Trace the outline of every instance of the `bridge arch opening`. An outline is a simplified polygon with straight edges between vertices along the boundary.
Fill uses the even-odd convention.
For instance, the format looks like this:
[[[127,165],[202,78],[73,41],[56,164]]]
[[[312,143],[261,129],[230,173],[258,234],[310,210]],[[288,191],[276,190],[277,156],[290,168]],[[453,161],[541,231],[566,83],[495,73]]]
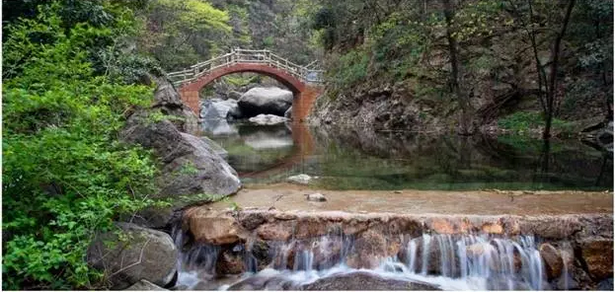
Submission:
[[[199,94],[201,89],[217,79],[230,74],[246,72],[256,73],[270,77],[278,81],[294,93],[292,118],[300,121],[306,118],[314,102],[321,91],[319,86],[313,85],[312,82],[321,82],[311,80],[314,73],[323,72],[316,70],[311,70],[307,67],[295,64],[274,54],[267,50],[254,50],[234,49],[229,53],[194,65],[189,69],[167,74],[174,83],[178,89],[183,100],[197,115],[200,110],[200,99]]]

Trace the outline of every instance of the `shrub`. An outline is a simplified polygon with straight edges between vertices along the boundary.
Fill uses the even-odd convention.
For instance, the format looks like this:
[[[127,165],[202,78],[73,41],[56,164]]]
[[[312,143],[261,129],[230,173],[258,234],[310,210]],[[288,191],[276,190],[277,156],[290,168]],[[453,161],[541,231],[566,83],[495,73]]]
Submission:
[[[8,27],[9,34],[3,45],[5,56],[3,67],[7,69],[3,85],[3,171],[2,175],[3,211],[3,289],[60,289],[100,287],[102,274],[89,268],[85,260],[85,252],[94,233],[111,229],[113,220],[123,213],[131,213],[155,203],[146,196],[153,192],[152,180],[157,172],[156,163],[152,160],[150,152],[138,147],[125,146],[117,141],[117,134],[124,124],[124,113],[134,106],[147,106],[152,96],[152,87],[127,85],[106,75],[98,76],[90,60],[96,43],[91,40],[114,36],[114,29],[94,27],[86,23],[77,24],[65,33],[57,13],[58,5],[41,6],[38,16],[33,19],[23,19]],[[41,41],[40,36],[45,36],[45,42]]]

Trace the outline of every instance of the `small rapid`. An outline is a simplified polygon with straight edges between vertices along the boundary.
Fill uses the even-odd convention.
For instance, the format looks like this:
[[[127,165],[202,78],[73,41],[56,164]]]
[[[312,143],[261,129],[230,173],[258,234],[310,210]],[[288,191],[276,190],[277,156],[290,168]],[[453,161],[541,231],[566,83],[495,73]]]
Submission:
[[[357,243],[353,235],[333,234],[302,240],[293,238],[286,242],[278,241],[263,242],[255,238],[228,248],[210,244],[191,244],[185,240],[186,236],[174,231],[175,242],[182,251],[178,264],[179,274],[177,285],[182,289],[207,290],[301,290],[324,279],[365,273],[391,282],[426,284],[442,290],[543,290],[552,289],[546,278],[545,268],[534,236],[517,236],[510,238],[485,234],[471,235],[449,234],[424,234],[414,238],[409,235],[396,236],[400,248],[392,248],[390,256],[377,256],[361,251],[363,245]],[[235,274],[219,274],[232,268]]]

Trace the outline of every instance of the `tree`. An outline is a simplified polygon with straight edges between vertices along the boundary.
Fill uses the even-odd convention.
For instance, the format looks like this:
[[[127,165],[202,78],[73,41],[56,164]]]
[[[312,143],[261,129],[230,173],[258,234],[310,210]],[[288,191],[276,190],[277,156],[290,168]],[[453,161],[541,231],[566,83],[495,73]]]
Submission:
[[[535,4],[533,0],[528,0],[524,6],[516,1],[510,0],[510,5],[517,19],[521,22],[531,44],[535,61],[539,86],[541,93],[538,97],[542,108],[545,124],[543,134],[543,139],[549,139],[551,135],[552,122],[554,114],[560,56],[561,44],[566,32],[574,5],[576,0],[567,0],[564,17],[557,2],[556,7],[542,7],[545,13],[538,15],[535,14]],[[543,42],[546,42],[551,50],[551,55],[550,60],[546,63],[542,63],[540,56],[541,44],[539,41],[539,30],[546,31]],[[541,16],[546,16],[550,10],[555,11],[560,14],[560,25],[558,31],[551,30],[546,24],[551,19],[541,19]],[[549,73],[545,70],[549,65]],[[521,9],[525,9],[524,13]],[[540,4],[547,4],[543,2]],[[544,23],[536,21],[539,20]]]
[[[143,51],[152,55],[158,60],[163,68],[167,70],[176,70],[208,59],[228,49],[224,47],[232,30],[229,24],[229,16],[227,12],[215,8],[207,2],[199,0],[176,1],[172,0],[153,0],[144,12],[146,21],[144,34],[140,36],[139,42]]]
[[[458,133],[464,135],[468,135],[472,134],[472,118],[471,107],[469,99],[463,92],[460,87],[459,82],[458,42],[457,41],[453,34],[453,20],[455,12],[454,8],[449,0],[443,0],[444,12],[446,24],[446,31],[451,69],[450,84],[462,111],[460,116]]]

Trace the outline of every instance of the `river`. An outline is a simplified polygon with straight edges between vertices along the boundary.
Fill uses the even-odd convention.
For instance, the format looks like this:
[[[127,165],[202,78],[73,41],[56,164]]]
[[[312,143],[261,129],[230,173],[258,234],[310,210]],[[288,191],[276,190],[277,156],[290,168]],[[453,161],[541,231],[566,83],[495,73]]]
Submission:
[[[243,123],[228,123],[224,121],[206,125],[202,134],[217,142],[228,152],[227,160],[238,172],[244,184],[266,184],[284,182],[289,176],[303,174],[319,177],[310,184],[316,188],[339,190],[395,190],[408,189],[431,190],[467,190],[490,189],[515,190],[579,190],[592,191],[613,189],[613,153],[598,150],[575,139],[564,140],[554,139],[547,144],[543,141],[523,136],[484,136],[462,137],[454,135],[437,136],[418,133],[382,133],[360,134],[352,132],[338,132],[322,127],[313,127],[300,123],[259,126]]]

